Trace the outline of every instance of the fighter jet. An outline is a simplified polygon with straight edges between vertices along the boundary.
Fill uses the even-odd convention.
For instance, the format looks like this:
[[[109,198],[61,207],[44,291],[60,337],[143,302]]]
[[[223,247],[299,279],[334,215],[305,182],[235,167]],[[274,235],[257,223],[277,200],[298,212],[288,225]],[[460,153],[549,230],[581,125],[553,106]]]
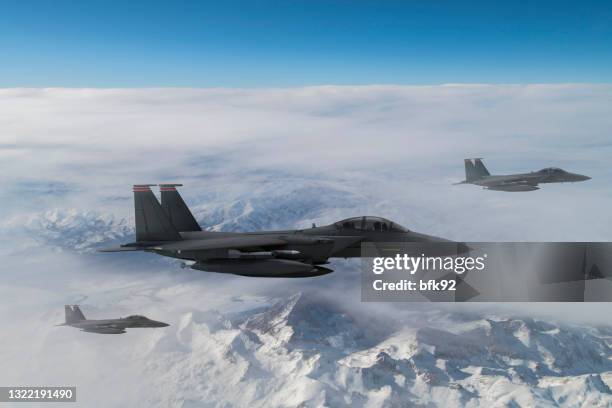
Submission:
[[[132,315],[124,318],[99,320],[87,320],[78,305],[65,305],[65,323],[57,326],[69,326],[78,328],[82,331],[103,334],[119,334],[126,333],[126,328],[143,328],[166,327],[170,325],[165,323],[149,319],[144,316],[138,315]]]
[[[176,189],[181,184],[160,184],[161,205],[151,190],[152,183],[133,186],[134,197],[136,241],[114,248],[104,249],[100,252],[144,251],[184,260],[183,265],[196,270],[226,273],[246,276],[269,277],[309,277],[327,274],[334,270],[322,266],[331,258],[349,258],[361,256],[361,244],[365,242],[444,242],[453,245],[452,241],[411,231],[396,223],[380,217],[364,216],[349,218],[329,225],[297,230],[246,232],[242,233],[209,231],[202,230]],[[454,247],[460,253],[469,250],[462,243]]]
[[[484,165],[481,158],[476,158],[472,159],[464,159],[465,165],[466,180],[454,184],[473,184],[481,186],[488,190],[511,192],[515,192],[534,191],[539,189],[538,184],[548,183],[575,182],[589,180],[590,177],[578,174],[568,172],[559,168],[553,167],[545,168],[538,171],[527,173],[504,175],[491,175]]]

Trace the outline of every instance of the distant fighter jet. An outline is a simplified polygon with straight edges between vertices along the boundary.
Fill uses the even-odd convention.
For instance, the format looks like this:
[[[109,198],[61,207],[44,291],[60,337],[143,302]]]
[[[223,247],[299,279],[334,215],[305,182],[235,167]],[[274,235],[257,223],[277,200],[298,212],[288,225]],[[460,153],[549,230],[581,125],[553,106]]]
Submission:
[[[476,158],[472,159],[464,159],[465,165],[466,180],[455,184],[473,184],[481,186],[489,190],[512,192],[516,192],[531,191],[539,189],[538,184],[543,183],[575,182],[589,180],[590,177],[565,171],[559,168],[552,167],[543,169],[535,172],[505,175],[491,175],[482,162],[482,158]]]
[[[102,334],[119,334],[126,333],[125,328],[137,328],[166,327],[170,325],[162,322],[152,320],[140,315],[132,315],[124,318],[99,320],[87,320],[80,309],[78,305],[65,305],[65,323],[57,326],[69,326],[78,328],[83,331]]]
[[[104,249],[100,252],[145,251],[192,262],[191,268],[198,270],[262,277],[306,277],[323,275],[334,271],[322,266],[332,257],[361,257],[361,242],[445,242],[460,253],[469,250],[465,245],[408,230],[400,225],[380,217],[363,216],[346,219],[330,225],[299,230],[270,231],[237,233],[229,232],[202,231],[192,214],[175,188],[180,184],[161,184],[161,206],[148,185],[134,185],[136,241],[116,248]]]

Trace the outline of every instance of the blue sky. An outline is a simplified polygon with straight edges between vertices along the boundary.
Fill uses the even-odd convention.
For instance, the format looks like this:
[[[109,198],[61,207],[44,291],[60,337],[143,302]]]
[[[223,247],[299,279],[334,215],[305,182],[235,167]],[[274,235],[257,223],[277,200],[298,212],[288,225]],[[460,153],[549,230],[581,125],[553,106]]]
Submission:
[[[378,84],[503,83],[612,82],[612,6],[609,2],[577,1],[482,2],[436,1],[213,1],[181,2],[159,1],[58,1],[3,1],[0,16],[0,86],[72,86],[76,87],[221,86],[252,87],[334,84]]]

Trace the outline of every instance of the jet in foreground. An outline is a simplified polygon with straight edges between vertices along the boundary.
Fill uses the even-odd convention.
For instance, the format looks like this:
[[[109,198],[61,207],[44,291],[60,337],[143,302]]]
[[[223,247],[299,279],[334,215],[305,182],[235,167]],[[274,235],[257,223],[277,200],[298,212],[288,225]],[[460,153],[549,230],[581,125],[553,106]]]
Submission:
[[[578,174],[568,172],[559,168],[552,167],[533,172],[507,175],[491,175],[484,165],[481,158],[465,159],[465,166],[466,180],[455,184],[473,184],[481,186],[486,189],[498,191],[515,192],[532,191],[539,189],[538,184],[545,183],[575,182],[589,180],[590,177]]]
[[[90,320],[86,319],[78,305],[65,305],[65,323],[58,326],[69,326],[78,328],[83,331],[102,334],[121,334],[126,332],[125,328],[142,328],[165,327],[170,326],[162,322],[152,320],[140,315],[132,315],[124,318],[99,320]]]
[[[191,269],[260,277],[307,277],[327,274],[334,270],[322,266],[335,257],[345,258],[361,256],[361,244],[365,242],[387,243],[400,242],[444,242],[460,253],[469,250],[462,244],[456,244],[448,240],[411,231],[398,224],[380,217],[362,216],[346,219],[329,225],[298,230],[247,232],[230,232],[203,231],[198,224],[176,189],[179,184],[161,184],[161,205],[151,190],[151,185],[134,185],[136,241],[116,248],[104,249],[100,252],[144,251],[189,261]]]

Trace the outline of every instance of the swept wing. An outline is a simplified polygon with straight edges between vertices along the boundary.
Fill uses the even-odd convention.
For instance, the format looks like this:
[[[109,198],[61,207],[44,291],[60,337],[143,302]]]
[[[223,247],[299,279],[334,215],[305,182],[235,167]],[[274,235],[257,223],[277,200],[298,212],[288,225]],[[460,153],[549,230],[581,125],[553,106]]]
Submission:
[[[276,247],[286,245],[287,241],[275,237],[244,235],[245,236],[224,237],[199,240],[190,240],[174,242],[166,244],[157,245],[145,248],[151,250],[164,250],[173,251],[177,250],[186,251],[195,251],[221,249],[239,249],[265,247]]]

